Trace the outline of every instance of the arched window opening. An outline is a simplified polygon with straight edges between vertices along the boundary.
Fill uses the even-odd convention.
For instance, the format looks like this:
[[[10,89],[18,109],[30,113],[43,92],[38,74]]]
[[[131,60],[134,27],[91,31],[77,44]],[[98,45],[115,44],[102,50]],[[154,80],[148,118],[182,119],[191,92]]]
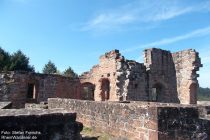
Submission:
[[[189,88],[190,88],[190,104],[196,104],[197,100],[197,89],[198,85],[196,83],[192,83],[194,84],[191,84]]]
[[[101,84],[101,99],[102,101],[106,101],[109,100],[110,96],[110,83],[108,79],[102,79]]]
[[[91,83],[86,83],[82,84],[82,99],[85,100],[94,100],[94,94],[95,86]]]

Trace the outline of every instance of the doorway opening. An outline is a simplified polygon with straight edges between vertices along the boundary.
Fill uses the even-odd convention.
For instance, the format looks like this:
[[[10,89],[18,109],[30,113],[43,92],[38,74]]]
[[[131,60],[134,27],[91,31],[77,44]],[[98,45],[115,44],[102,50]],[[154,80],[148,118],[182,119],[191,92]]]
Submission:
[[[30,99],[35,99],[36,97],[36,91],[35,84],[29,83],[28,85],[27,98]]]

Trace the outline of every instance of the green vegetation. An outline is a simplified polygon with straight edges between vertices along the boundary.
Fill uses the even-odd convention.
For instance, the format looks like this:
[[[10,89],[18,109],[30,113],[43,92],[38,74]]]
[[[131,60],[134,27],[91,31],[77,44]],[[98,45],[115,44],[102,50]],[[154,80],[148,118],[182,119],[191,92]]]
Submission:
[[[210,101],[210,88],[205,88],[199,87],[198,92],[198,100],[201,101]]]
[[[46,74],[53,74],[57,73],[57,68],[53,62],[52,63],[50,59],[47,64],[46,63],[43,69],[43,73]]]
[[[9,69],[10,65],[10,56],[8,52],[5,52],[1,47],[0,49],[0,70],[3,71],[7,71]]]
[[[47,64],[46,63],[43,69],[43,73],[46,74],[56,74],[61,75],[72,78],[78,78],[78,76],[70,66],[67,68],[69,69],[67,69],[63,72],[62,72],[59,70],[57,68],[54,63],[50,60],[49,61]]]
[[[28,57],[20,50],[16,51],[15,53],[11,54],[7,52],[3,49],[0,46],[0,71],[23,71],[34,72],[35,70],[33,66],[29,65],[29,57]],[[47,64],[46,63],[42,71],[45,74],[56,74],[61,75],[72,78],[78,78],[78,76],[70,66],[63,72],[59,71],[53,62],[49,60]]]
[[[81,133],[84,140],[96,140],[94,139],[101,140],[108,140],[113,139],[113,136],[109,135],[110,134],[98,132],[88,127],[85,127],[84,125],[83,131]]]
[[[67,77],[74,78],[78,78],[78,76],[73,70],[70,66],[69,68],[64,71],[63,75]]]
[[[15,71],[19,70],[26,71],[30,71],[34,72],[34,67],[30,65],[29,64],[29,58],[19,50],[13,54],[12,55],[7,52],[0,47],[0,71]]]

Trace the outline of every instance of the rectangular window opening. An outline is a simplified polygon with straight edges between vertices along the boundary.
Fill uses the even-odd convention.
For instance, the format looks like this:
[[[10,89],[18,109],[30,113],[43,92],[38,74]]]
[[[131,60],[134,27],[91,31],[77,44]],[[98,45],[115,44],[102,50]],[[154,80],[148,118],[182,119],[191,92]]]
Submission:
[[[30,84],[32,83],[28,84],[28,87],[27,98],[31,99],[35,99],[35,84]]]

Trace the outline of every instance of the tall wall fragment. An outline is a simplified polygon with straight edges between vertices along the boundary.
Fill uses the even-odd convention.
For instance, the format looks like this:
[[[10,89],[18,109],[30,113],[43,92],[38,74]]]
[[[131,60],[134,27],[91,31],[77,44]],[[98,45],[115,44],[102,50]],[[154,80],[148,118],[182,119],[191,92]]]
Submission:
[[[100,101],[107,100],[112,101],[133,100],[148,100],[145,88],[146,80],[146,70],[144,65],[140,63],[133,61],[124,59],[124,57],[120,54],[118,50],[113,50],[100,57],[100,61],[98,65],[92,68],[90,72],[87,72],[83,74],[80,78],[81,79],[81,83],[87,83],[85,82],[91,83],[96,86],[95,87],[94,96],[96,101]],[[107,86],[103,85],[107,82]],[[109,95],[104,95],[104,94],[108,94]],[[105,97],[102,96],[107,96]]]
[[[196,73],[199,69],[199,67],[202,67],[201,60],[200,60],[198,52],[192,49],[187,50],[178,52],[172,54],[174,63],[175,64],[177,83],[177,90],[179,99],[181,103],[186,104],[196,104],[197,100],[197,90],[199,86],[199,84],[197,78],[199,75]]]
[[[146,67],[147,71],[147,87],[149,95],[150,100],[156,101],[159,102],[179,102],[177,90],[176,73],[175,66],[173,61],[172,54],[168,51],[163,50],[154,48],[150,49],[145,50],[144,57],[144,63]]]

